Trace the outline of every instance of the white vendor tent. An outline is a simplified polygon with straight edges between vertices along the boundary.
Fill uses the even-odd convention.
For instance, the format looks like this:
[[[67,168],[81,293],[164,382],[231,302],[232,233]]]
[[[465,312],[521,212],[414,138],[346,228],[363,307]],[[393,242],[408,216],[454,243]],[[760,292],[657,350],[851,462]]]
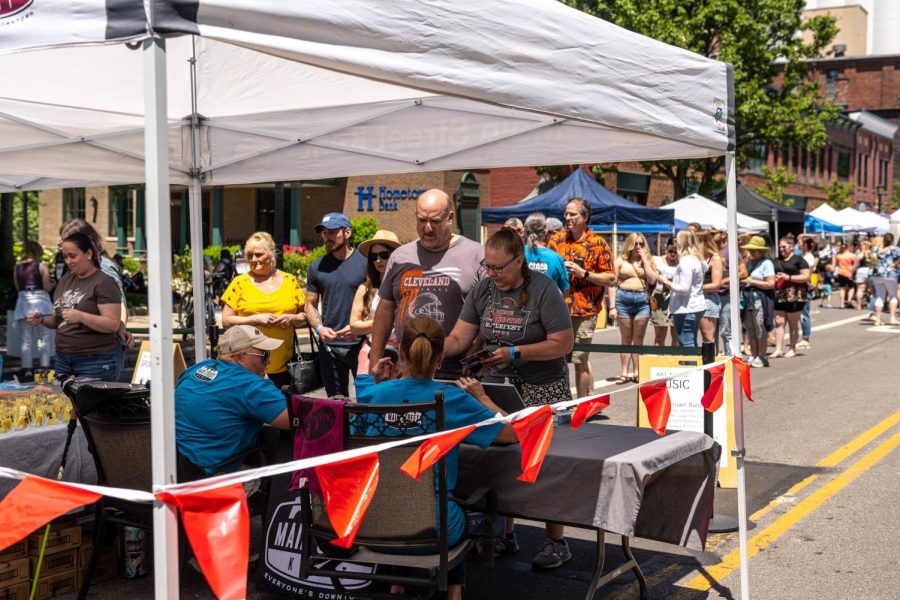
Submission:
[[[851,207],[847,207],[837,212],[838,224],[844,225],[844,232],[858,232],[875,233],[881,235],[888,232],[889,228],[889,220],[875,213],[867,211],[860,211]]]
[[[665,205],[663,208],[673,209],[675,213],[675,218],[688,223],[697,222],[705,229],[712,227],[719,229],[725,229],[727,225],[727,208],[722,205],[699,194],[695,193]],[[737,212],[737,226],[739,231],[757,232],[768,231],[769,223]]]
[[[736,240],[733,73],[730,66],[626,31],[551,0],[364,0],[287,2],[272,0],[76,0],[68,2],[20,0],[0,4],[0,67],[4,85],[0,100],[0,191],[145,182],[149,264],[151,363],[155,486],[175,481],[173,394],[171,292],[162,284],[171,280],[169,183],[190,185],[194,265],[201,265],[200,186],[396,172],[725,156],[730,238]],[[163,503],[155,509],[156,597],[178,596],[175,518]],[[741,402],[735,408],[743,597],[749,596]],[[737,322],[737,279],[732,281],[732,322]],[[202,295],[197,295],[196,322],[202,323]],[[194,288],[203,287],[200,268],[194,273]],[[737,246],[729,246],[730,262],[737,264]]]

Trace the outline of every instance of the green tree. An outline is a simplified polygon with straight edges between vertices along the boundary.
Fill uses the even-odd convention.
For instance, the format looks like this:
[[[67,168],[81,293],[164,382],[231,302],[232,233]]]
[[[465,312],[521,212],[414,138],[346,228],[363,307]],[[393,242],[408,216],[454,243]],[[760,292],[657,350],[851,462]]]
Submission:
[[[734,65],[736,148],[737,166],[742,167],[749,153],[792,143],[813,150],[823,147],[826,140],[825,124],[837,116],[837,109],[820,96],[817,84],[807,80],[805,59],[816,57],[832,42],[838,30],[833,16],[816,16],[804,22],[801,17],[805,0],[560,0],[566,4],[628,29],[672,45]],[[665,175],[672,181],[676,198],[686,195],[688,189],[698,186],[700,193],[709,194],[721,185],[715,180],[724,167],[724,156],[710,159],[658,161],[642,164],[649,171]],[[777,60],[783,68],[783,79],[778,86],[773,85],[773,65]],[[808,43],[802,40],[799,32],[810,32],[812,41]]]
[[[892,187],[892,191],[890,201],[894,210],[900,208],[900,181],[895,181]]]
[[[843,183],[835,179],[824,188],[826,195],[826,203],[837,210],[853,206],[853,193],[857,185],[848,183]]]
[[[789,173],[783,166],[773,170],[763,166],[762,171],[765,178],[765,184],[754,188],[756,192],[778,204],[786,205],[790,203],[784,200],[784,189],[791,183],[797,179],[796,175]]]
[[[13,209],[13,231],[14,243],[18,244],[22,244],[23,240],[23,210],[22,193],[27,194],[27,216],[28,240],[36,240],[38,236],[39,212],[40,205],[37,192],[19,192],[14,194]]]

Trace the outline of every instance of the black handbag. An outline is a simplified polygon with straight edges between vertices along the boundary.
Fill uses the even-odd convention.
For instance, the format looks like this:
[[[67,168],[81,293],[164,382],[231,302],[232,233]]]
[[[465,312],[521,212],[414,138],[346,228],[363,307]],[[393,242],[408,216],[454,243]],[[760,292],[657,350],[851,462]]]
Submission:
[[[294,338],[294,359],[286,364],[291,380],[291,391],[296,394],[301,394],[323,387],[321,374],[318,368],[317,359],[319,348],[314,331],[307,321],[307,327],[310,341],[311,351],[305,352],[301,350],[295,333]]]

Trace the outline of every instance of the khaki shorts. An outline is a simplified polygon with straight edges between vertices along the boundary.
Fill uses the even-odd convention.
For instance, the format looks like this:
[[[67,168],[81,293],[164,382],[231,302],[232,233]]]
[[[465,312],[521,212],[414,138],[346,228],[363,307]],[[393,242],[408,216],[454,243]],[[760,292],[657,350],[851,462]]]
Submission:
[[[587,344],[592,343],[597,320],[597,315],[583,317],[571,317],[575,339],[575,343]],[[572,362],[576,364],[580,364],[584,365],[588,363],[589,352],[585,351],[573,351],[572,356]]]

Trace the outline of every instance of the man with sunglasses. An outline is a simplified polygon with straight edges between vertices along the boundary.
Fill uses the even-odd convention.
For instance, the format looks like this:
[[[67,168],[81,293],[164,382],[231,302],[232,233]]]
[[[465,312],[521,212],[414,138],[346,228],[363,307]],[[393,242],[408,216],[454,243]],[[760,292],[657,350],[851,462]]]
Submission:
[[[283,341],[269,338],[253,325],[235,325],[227,330],[219,340],[217,358],[200,362],[184,371],[180,377],[175,390],[176,443],[178,452],[193,465],[208,475],[236,470],[240,467],[242,454],[256,445],[259,431],[265,423],[280,429],[289,429],[289,419],[282,392],[264,375],[270,352],[281,346]]]

